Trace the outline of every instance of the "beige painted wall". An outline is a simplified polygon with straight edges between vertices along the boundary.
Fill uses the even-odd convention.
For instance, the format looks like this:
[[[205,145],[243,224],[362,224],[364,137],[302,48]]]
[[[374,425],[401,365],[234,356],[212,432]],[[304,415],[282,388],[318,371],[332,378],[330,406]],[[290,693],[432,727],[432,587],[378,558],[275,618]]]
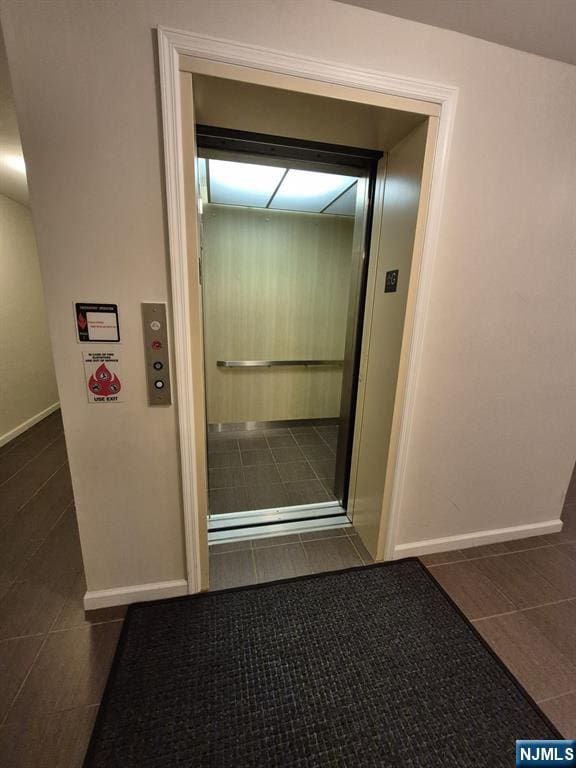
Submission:
[[[213,205],[207,205],[203,214],[203,278],[207,412],[209,423],[337,417],[340,411],[341,368],[281,368],[229,369],[216,367],[216,360],[242,360],[343,359],[352,245],[353,219],[348,217],[306,214]]]
[[[0,403],[0,444],[17,435],[19,429],[59,401],[49,338],[39,263],[30,209],[0,194]]]
[[[364,337],[360,370],[359,405],[351,481],[353,504],[353,524],[373,557],[378,557],[378,542],[382,521],[383,498],[385,485],[385,469],[388,460],[403,336],[419,207],[428,124],[418,126],[387,154],[382,218],[378,217],[374,239],[378,238],[377,254],[373,254],[368,283],[369,307],[364,324]],[[397,291],[385,294],[386,271],[398,269]]]
[[[0,0],[3,24],[29,174],[32,204],[42,264],[89,588],[97,589],[184,577],[175,409],[149,409],[146,404],[138,301],[169,298],[158,85],[153,29],[157,24],[278,49],[305,56],[458,86],[460,93],[433,283],[399,536],[405,542],[558,518],[576,451],[576,412],[574,251],[576,182],[576,68],[453,33],[325,0],[158,1]],[[70,301],[89,294],[90,299],[117,300],[122,313],[126,401],[118,407],[101,410],[85,401],[79,352],[70,318]]]
[[[426,117],[420,114],[355,103],[204,75],[194,75],[194,106],[196,121],[200,124],[336,144],[383,151],[392,147]]]

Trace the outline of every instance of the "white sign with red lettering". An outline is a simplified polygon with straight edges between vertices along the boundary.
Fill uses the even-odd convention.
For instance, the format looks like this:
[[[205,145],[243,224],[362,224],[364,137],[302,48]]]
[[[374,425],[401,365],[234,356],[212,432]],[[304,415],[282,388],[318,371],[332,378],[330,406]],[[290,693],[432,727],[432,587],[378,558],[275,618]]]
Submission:
[[[120,365],[118,352],[83,352],[83,358],[88,401],[92,403],[113,403],[122,402],[122,382],[119,369]]]

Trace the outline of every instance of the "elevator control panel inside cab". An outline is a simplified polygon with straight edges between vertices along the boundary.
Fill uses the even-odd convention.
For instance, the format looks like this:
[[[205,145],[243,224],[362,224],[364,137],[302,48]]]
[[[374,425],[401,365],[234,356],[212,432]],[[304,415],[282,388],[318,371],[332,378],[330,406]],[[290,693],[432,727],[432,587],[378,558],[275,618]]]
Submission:
[[[171,395],[169,365],[168,338],[166,318],[166,305],[162,303],[142,303],[143,334],[144,338],[148,396],[149,405],[171,405]]]

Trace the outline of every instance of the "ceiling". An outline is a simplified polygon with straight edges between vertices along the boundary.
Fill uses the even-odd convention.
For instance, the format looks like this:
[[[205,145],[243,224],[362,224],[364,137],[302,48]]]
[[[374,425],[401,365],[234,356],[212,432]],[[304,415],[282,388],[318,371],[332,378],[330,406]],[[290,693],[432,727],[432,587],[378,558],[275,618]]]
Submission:
[[[199,162],[199,179],[204,202],[216,204],[280,210],[353,216],[355,212],[357,176],[306,170],[275,165],[201,158]]]
[[[458,32],[542,56],[576,65],[576,0],[337,0],[340,2]]]
[[[2,34],[0,28],[0,193],[27,206],[29,205],[27,184],[25,168],[9,73],[7,59]]]

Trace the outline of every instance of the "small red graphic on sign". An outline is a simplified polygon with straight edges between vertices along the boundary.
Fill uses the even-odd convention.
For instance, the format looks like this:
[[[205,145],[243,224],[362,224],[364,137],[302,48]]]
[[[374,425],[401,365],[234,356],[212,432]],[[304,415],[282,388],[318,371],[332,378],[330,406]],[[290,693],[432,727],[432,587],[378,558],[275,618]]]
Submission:
[[[78,317],[78,325],[81,330],[85,330],[87,326],[87,321],[85,315],[79,312]]]
[[[162,342],[158,340],[154,340],[153,342],[152,340],[152,348],[155,349],[161,349],[162,347]]]
[[[97,369],[95,373],[91,375],[88,384],[90,391],[97,396],[110,396],[115,395],[121,390],[121,383],[117,376],[112,374],[103,362]]]

